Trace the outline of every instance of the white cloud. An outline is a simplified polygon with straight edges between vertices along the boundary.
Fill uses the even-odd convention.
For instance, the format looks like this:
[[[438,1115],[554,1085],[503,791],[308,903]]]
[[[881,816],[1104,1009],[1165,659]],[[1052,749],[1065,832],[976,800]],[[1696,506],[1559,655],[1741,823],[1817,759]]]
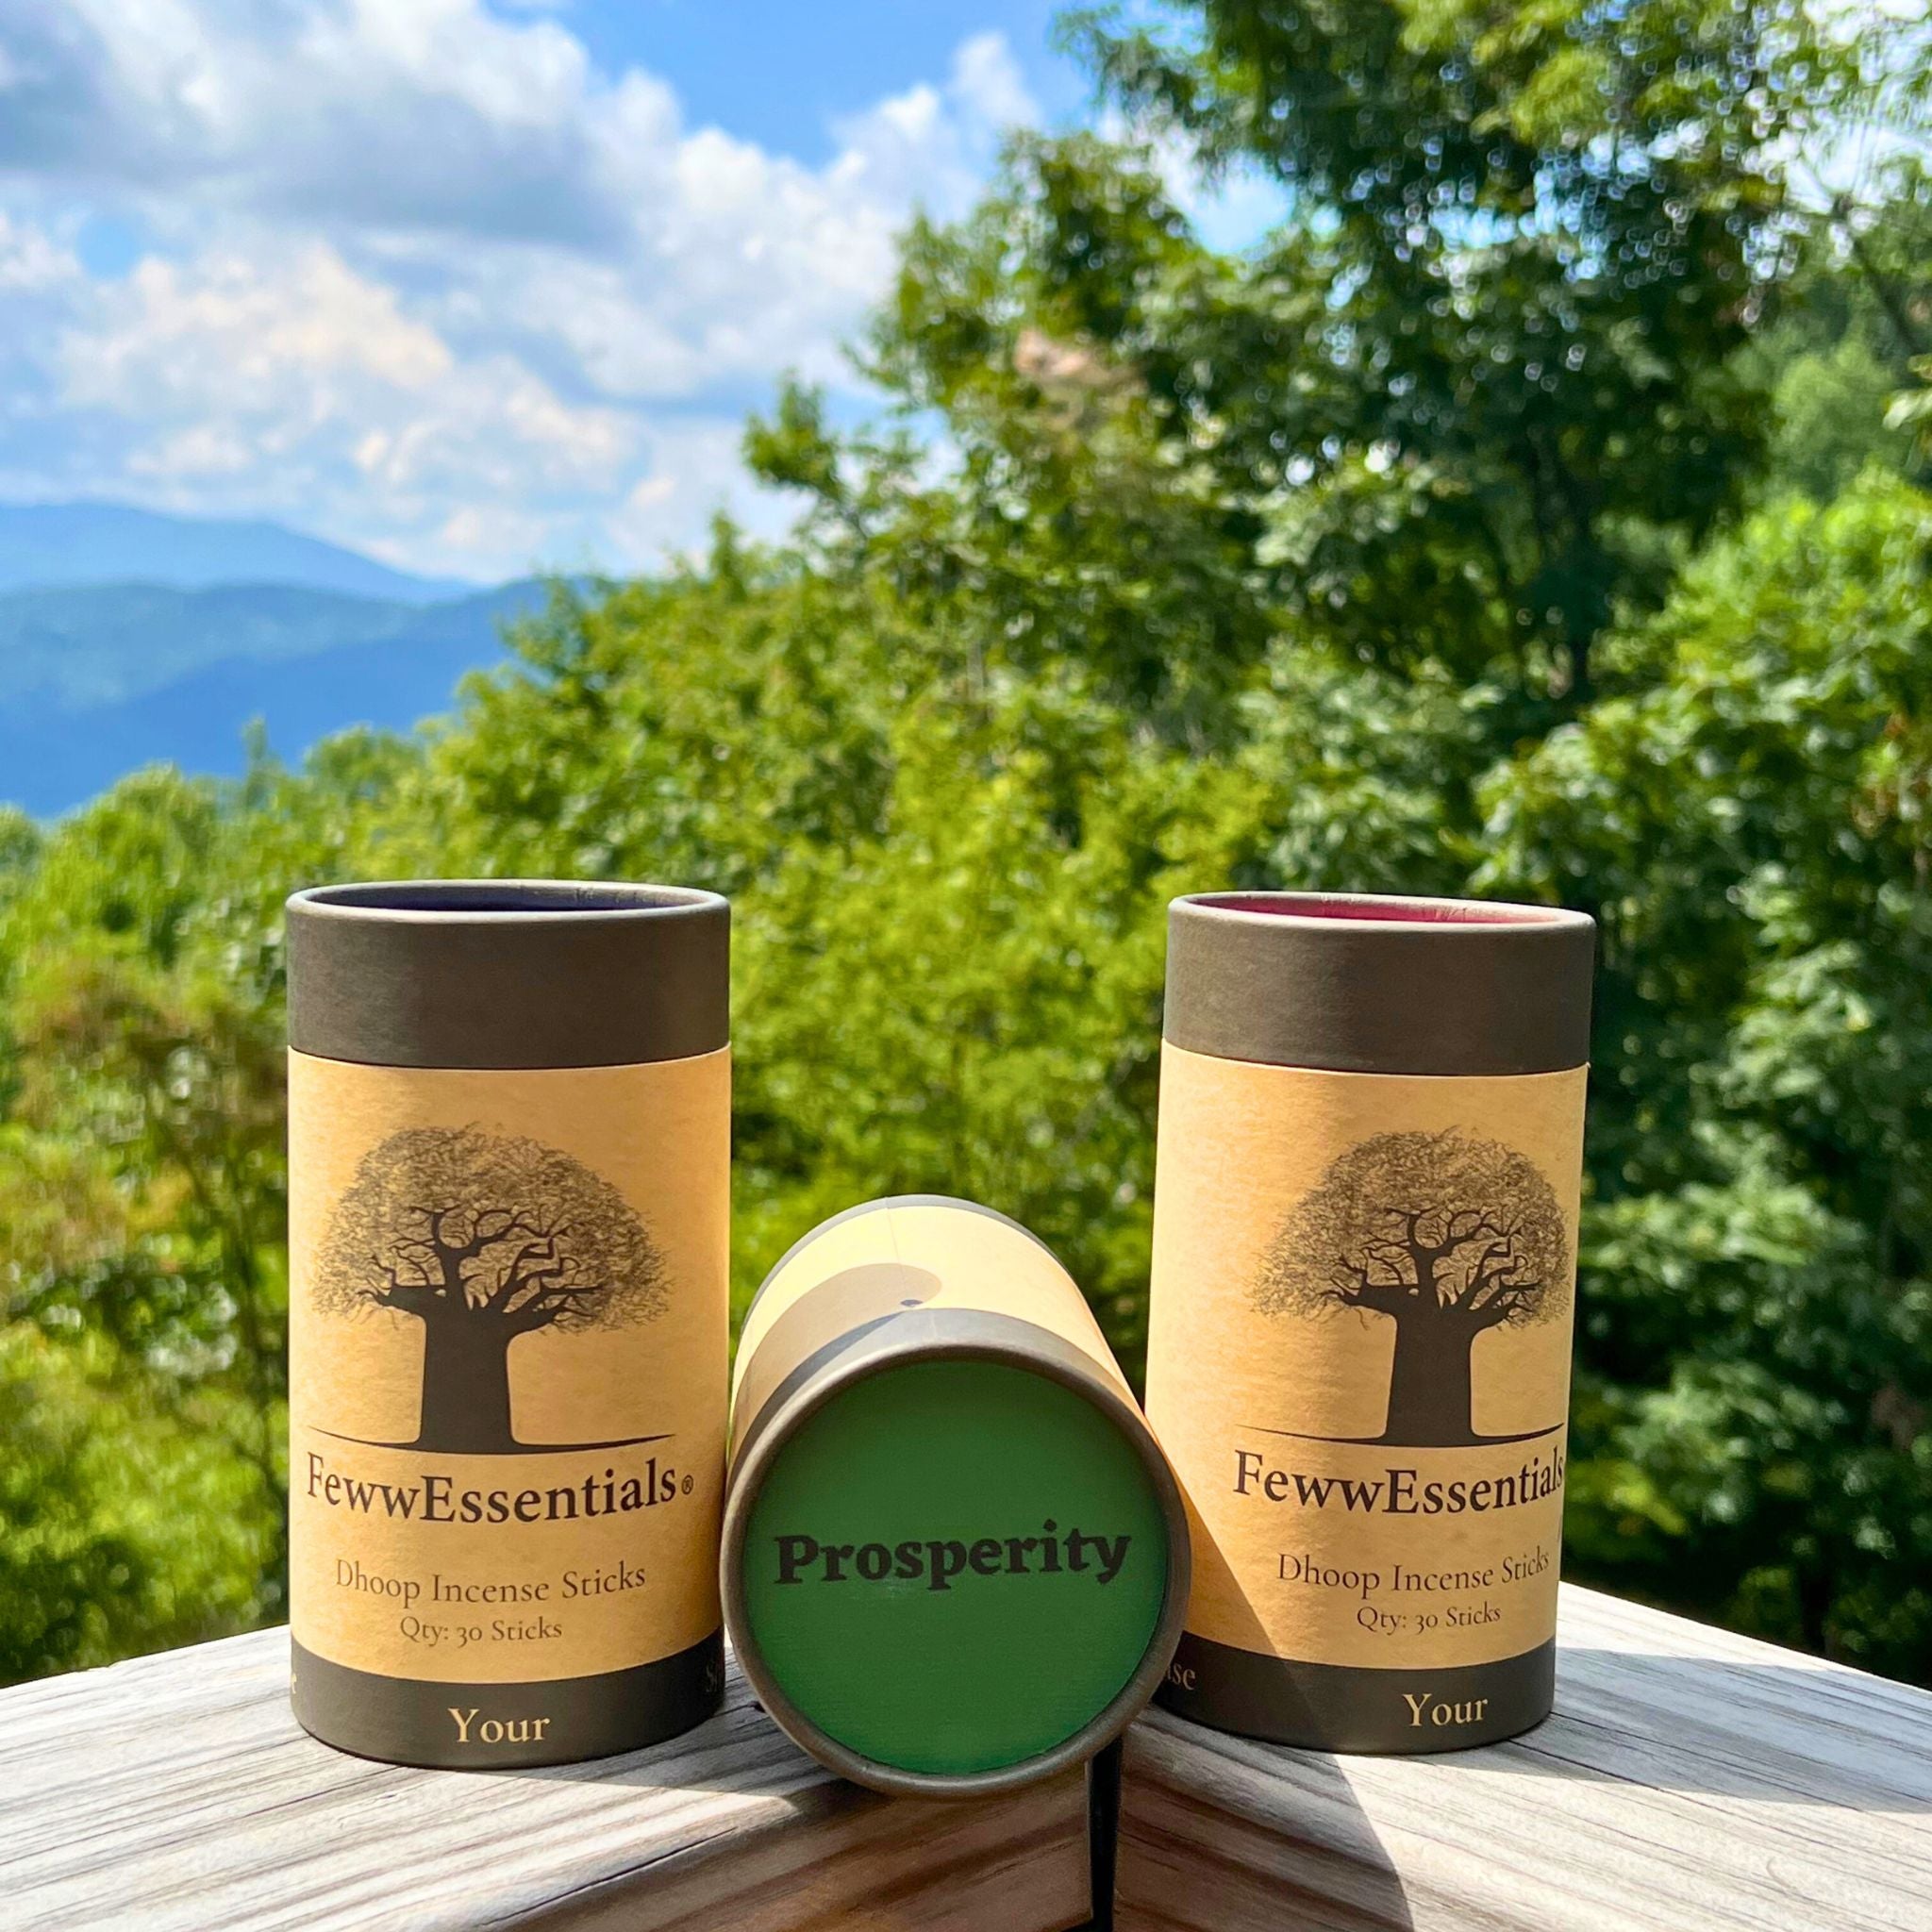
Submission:
[[[956,53],[945,86],[921,85],[881,101],[865,113],[840,121],[835,128],[842,149],[830,173],[841,187],[861,192],[910,180],[924,196],[953,207],[964,204],[994,157],[1000,133],[1009,126],[1034,121],[1039,114],[1003,37],[991,33],[966,41]]]
[[[697,417],[670,422],[652,439],[645,469],[608,522],[613,551],[622,563],[644,570],[660,564],[669,551],[691,548],[702,541],[716,512],[732,499],[740,470],[741,424],[731,419]],[[769,501],[752,508],[746,520],[757,534],[770,534],[780,525],[780,508]]]
[[[393,292],[355,274],[327,244],[313,242],[277,257],[273,250],[210,251],[185,266],[154,257],[143,260],[98,303],[96,324],[66,339],[70,394],[77,401],[135,409],[257,410],[287,403],[291,377],[311,389],[306,410],[329,400],[313,386],[365,378],[396,391],[422,391],[448,373],[453,358],[436,333],[401,314]]]
[[[0,208],[0,291],[43,291],[77,278],[82,271],[72,250],[56,242],[52,237],[30,224],[11,219],[4,208]]]
[[[66,401],[77,409],[110,414],[126,427],[119,458],[125,476],[173,505],[263,509],[367,539],[413,525],[435,543],[461,507],[478,513],[458,528],[542,534],[544,509],[562,517],[577,500],[617,491],[641,436],[637,424],[608,405],[567,402],[508,354],[457,357],[435,329],[405,313],[393,291],[357,273],[324,242],[280,251],[267,242],[254,249],[210,251],[183,265],[151,258],[95,297],[89,317],[69,328],[58,344]],[[482,513],[509,505],[519,513],[508,522]],[[491,567],[478,546],[467,561]]]
[[[988,32],[967,41],[957,53],[954,73],[954,92],[979,124],[999,126],[1031,124],[1040,113],[1004,36]]]
[[[616,216],[594,190],[598,110],[607,95],[580,42],[549,19],[512,25],[468,0],[0,0],[0,42],[11,75],[0,121],[0,164],[145,196],[192,192],[201,204],[302,213],[314,219],[455,232],[560,234]]]
[[[965,42],[943,79],[908,89],[836,125],[832,158],[814,166],[711,127],[687,125],[673,90],[647,72],[599,73],[563,11],[492,12],[479,0],[0,0],[0,373],[30,400],[0,410],[0,488],[11,494],[111,493],[179,507],[283,515],[423,566],[495,574],[545,560],[639,562],[698,538],[719,503],[746,501],[737,449],[741,410],[787,369],[851,387],[839,348],[889,281],[895,236],[916,204],[957,212],[983,180],[1004,125],[1036,112],[1008,50],[996,35]],[[89,275],[73,239],[97,217],[141,238],[141,258],[125,273]]]

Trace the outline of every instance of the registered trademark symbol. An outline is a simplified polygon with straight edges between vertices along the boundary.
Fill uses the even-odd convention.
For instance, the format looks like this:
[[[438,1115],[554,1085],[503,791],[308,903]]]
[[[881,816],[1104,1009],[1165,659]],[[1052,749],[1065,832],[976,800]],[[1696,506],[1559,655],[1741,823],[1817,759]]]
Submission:
[[[690,1474],[686,1474],[681,1480],[680,1488],[682,1493],[688,1495],[691,1492],[693,1486],[693,1479]]]

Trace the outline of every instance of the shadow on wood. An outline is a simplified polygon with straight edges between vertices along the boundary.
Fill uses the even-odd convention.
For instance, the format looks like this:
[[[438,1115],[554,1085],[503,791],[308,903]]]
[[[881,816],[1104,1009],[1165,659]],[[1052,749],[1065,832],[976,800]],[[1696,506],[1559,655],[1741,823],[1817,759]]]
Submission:
[[[1645,1655],[1581,1647],[1560,1653],[1557,1716],[1518,1745],[1468,1755],[1473,1770],[1506,1768],[1554,1777],[1580,1776],[1681,1793],[1716,1795],[1756,1804],[1798,1804],[1890,1814],[1932,1812],[1932,1757],[1927,1757],[1924,1693],[1794,1657],[1787,1662],[1743,1662],[1717,1657]],[[1572,1732],[1588,1735],[1573,1749]]]
[[[1932,1924],[1932,1694],[1566,1585],[1562,1595],[1557,1713],[1543,1724],[1509,1742],[1437,1757],[1334,1757],[1227,1737],[1157,1712],[1130,1736],[1123,1820],[1119,1927],[1133,1932],[1713,1932],[1774,1926],[1780,1932],[1888,1932]]]
[[[1119,1932],[1410,1932],[1415,1924],[1402,1878],[1336,1757],[1244,1743],[1163,1717],[1139,1726],[1129,1737],[1125,1766],[1116,1924]]]
[[[722,1714],[683,1740],[595,1764],[524,1774],[423,1772],[355,1760],[303,1737],[289,1715],[286,1633],[270,1631],[0,1691],[8,1775],[0,1786],[0,1920],[9,1932],[183,1932],[546,1926],[552,1932],[1067,1932],[1089,1916],[1088,1795],[1078,1771],[1005,1800],[956,1806],[881,1799],[833,1780],[784,1740],[732,1673]],[[1118,1932],[1895,1932],[1932,1924],[1932,1695],[1566,1586],[1561,1618],[1557,1715],[1525,1737],[1474,1752],[1421,1758],[1326,1757],[1229,1738],[1156,1712],[1128,1734],[1121,1814]]]
[[[289,1710],[287,1632],[275,1629],[0,1692],[11,1774],[0,1790],[0,1915],[8,1932],[92,1932],[125,1924],[149,1932],[360,1927],[466,1932],[484,1924],[594,1932],[797,1932],[826,1926],[891,1932],[914,1924],[942,1932],[1064,1932],[1089,1916],[1086,1790],[1080,1769],[1004,1799],[958,1805],[884,1799],[841,1781],[810,1761],[760,1712],[733,1667],[720,1716],[665,1745],[592,1763],[518,1772],[461,1773],[412,1770],[348,1757],[300,1733]]]

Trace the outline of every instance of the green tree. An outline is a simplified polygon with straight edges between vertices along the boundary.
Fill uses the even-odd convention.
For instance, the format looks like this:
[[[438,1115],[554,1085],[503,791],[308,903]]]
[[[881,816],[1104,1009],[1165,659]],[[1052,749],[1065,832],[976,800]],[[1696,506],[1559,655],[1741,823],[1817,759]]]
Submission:
[[[1932,1141],[1932,908],[1926,892],[1932,752],[1924,672],[1932,647],[1932,500],[1876,475],[1829,508],[1781,502],[1696,563],[1657,620],[1616,641],[1618,669],[1642,694],[1606,702],[1492,782],[1487,795],[1495,857],[1482,882],[1596,906],[1604,932],[1590,1155],[1595,1200],[1588,1221],[1572,1545],[1596,1574],[1883,1670],[1923,1675],[1932,1627],[1932,1195],[1918,1151]]]
[[[1823,205],[1798,242],[1790,296],[1777,322],[1749,354],[1766,369],[1775,413],[1769,488],[1774,492],[1797,489],[1824,503],[1852,483],[1872,461],[1924,483],[1932,473],[1913,431],[1914,395],[1922,392],[1922,369],[1932,353],[1932,175],[1916,157],[1894,157]]]
[[[377,868],[385,838],[357,828],[393,808],[396,777],[415,758],[393,743],[354,734],[325,748],[301,777],[262,761],[238,785],[142,773],[44,835],[9,834],[0,878],[0,1211],[4,1374],[24,1463],[45,1476],[21,1480],[0,1503],[0,1588],[19,1591],[0,1649],[0,1674],[86,1661],[239,1628],[276,1614],[284,1595],[283,1491],[286,1285],[280,900],[292,882]],[[119,1578],[87,1608],[77,1576]]]
[[[1073,29],[1118,99],[1192,138],[1210,163],[1258,164],[1289,190],[1296,214],[1243,280],[1270,315],[1259,358],[1218,365],[1226,391],[1203,395],[1204,411],[1247,422],[1255,469],[1284,483],[1279,542],[1310,615],[1321,617],[1324,591],[1353,636],[1385,655],[1417,647],[1463,668],[1513,660],[1576,704],[1592,689],[1592,643],[1624,598],[1654,599],[1660,586],[1650,531],[1700,537],[1735,503],[1765,448],[1764,391],[1737,355],[1782,278],[1793,206],[1783,158],[1821,134],[1855,92],[1857,61],[1783,0],[1639,0],[1606,9],[1571,0],[1525,10],[1457,0],[1371,0],[1350,8],[1265,0],[1207,0],[1173,9],[1184,25],[1173,35],[1077,15]]]

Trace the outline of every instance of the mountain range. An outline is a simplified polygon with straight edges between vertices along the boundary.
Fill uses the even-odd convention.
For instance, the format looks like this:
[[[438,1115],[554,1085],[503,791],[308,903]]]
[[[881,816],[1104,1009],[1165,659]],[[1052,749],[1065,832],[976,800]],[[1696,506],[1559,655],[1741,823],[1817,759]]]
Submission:
[[[357,552],[265,522],[170,515],[110,503],[76,502],[60,504],[0,505],[0,591],[112,582],[142,582],[191,590],[238,583],[277,583],[414,603],[438,601],[483,588],[461,579],[424,577],[391,568]]]
[[[528,578],[486,589],[458,580],[410,575],[354,552],[272,524],[175,517],[108,504],[0,506],[0,799],[42,817],[68,810],[135,768],[163,760],[195,773],[233,774],[242,768],[244,730],[258,718],[277,753],[294,758],[322,736],[358,723],[400,729],[447,707],[461,674],[501,658],[504,623],[541,605],[545,586]]]

